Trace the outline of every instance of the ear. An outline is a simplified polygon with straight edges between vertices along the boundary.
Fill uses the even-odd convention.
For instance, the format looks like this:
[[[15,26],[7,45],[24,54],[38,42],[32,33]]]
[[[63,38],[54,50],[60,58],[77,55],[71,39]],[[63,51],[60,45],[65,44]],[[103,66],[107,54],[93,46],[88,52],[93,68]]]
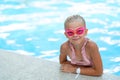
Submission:
[[[86,29],[85,32],[85,37],[87,35],[88,31],[88,29]]]

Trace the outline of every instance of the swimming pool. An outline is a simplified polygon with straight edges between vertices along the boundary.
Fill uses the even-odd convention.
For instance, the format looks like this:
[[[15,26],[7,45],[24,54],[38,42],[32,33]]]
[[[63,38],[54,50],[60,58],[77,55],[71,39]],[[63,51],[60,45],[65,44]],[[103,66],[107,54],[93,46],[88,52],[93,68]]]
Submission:
[[[82,15],[85,19],[87,24],[87,27],[89,30],[87,37],[91,39],[97,43],[99,47],[103,62],[104,68],[104,72],[107,73],[112,73],[116,75],[120,76],[120,56],[119,52],[120,48],[120,19],[119,21],[120,15],[120,1],[118,0],[98,0],[100,1],[92,0],[93,1],[86,0],[82,1],[76,0],[63,0],[65,1],[59,0],[19,0],[21,1],[15,0],[0,0],[0,30],[0,49],[3,49],[12,51],[20,53],[20,54],[34,56],[40,58],[47,59],[53,61],[58,62],[59,52],[60,45],[65,41],[67,40],[63,33],[64,32],[63,28],[63,24],[66,17],[73,14],[78,14]]]

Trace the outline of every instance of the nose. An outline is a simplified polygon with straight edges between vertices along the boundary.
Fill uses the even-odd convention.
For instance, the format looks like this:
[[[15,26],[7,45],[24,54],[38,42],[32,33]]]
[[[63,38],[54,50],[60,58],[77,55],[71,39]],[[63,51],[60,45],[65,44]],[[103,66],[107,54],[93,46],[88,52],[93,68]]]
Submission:
[[[77,36],[76,32],[73,36],[75,36],[73,37]]]

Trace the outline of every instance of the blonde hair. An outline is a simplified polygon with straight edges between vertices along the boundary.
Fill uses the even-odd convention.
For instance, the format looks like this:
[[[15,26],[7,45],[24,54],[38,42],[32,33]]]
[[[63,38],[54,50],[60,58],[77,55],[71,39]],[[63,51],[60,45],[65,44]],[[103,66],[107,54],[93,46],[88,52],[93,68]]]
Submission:
[[[83,17],[79,15],[71,15],[73,16],[69,16],[65,21],[64,24],[64,28],[66,28],[67,24],[72,23],[72,22],[77,21],[84,24],[86,28],[86,24],[85,21]]]

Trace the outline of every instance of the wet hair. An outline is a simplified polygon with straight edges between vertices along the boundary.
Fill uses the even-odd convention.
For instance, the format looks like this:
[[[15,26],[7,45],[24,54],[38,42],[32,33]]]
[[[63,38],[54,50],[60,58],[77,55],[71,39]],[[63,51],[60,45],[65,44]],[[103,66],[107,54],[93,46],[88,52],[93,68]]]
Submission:
[[[83,17],[79,15],[71,15],[73,16],[69,16],[65,21],[64,24],[64,28],[66,28],[67,24],[72,23],[72,22],[77,21],[84,24],[86,28],[86,24],[85,21]]]

